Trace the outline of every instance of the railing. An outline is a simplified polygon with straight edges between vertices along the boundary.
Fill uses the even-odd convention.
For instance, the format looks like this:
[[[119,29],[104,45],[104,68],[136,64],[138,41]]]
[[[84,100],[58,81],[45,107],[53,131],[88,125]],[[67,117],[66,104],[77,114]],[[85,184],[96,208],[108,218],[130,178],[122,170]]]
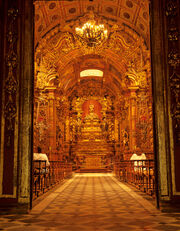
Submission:
[[[38,197],[56,185],[61,182],[66,178],[70,178],[72,175],[72,165],[68,163],[66,163],[59,161],[48,161],[50,162],[50,166],[48,166],[46,165],[46,161],[36,160],[34,160],[33,163],[33,199],[34,199]]]
[[[155,186],[154,167],[154,160],[132,160],[128,161],[121,161],[117,163],[115,163],[114,169],[115,175],[120,179],[118,180],[123,181],[131,184],[135,186],[140,190],[152,196],[154,195],[155,191]]]

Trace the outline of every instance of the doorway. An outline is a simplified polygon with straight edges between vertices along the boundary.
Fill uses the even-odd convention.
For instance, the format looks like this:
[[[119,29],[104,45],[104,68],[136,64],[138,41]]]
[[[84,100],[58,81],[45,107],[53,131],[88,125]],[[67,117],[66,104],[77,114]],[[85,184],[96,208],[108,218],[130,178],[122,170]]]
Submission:
[[[35,54],[34,58],[35,64],[34,77],[34,132],[33,153],[41,153],[42,159],[38,159],[41,155],[36,154],[36,166],[33,170],[35,175],[41,174],[44,162],[46,174],[43,175],[42,179],[35,177],[34,182],[35,198],[39,193],[36,188],[43,192],[52,185],[57,183],[66,177],[70,177],[72,172],[113,172],[121,180],[131,183],[149,194],[154,195],[155,189],[153,135],[152,90],[151,81],[150,31],[149,18],[149,2],[145,1],[141,6],[132,1],[123,1],[119,5],[107,3],[103,8],[101,2],[95,3],[87,1],[83,6],[84,1],[80,1],[80,6],[76,2],[58,1],[35,1]],[[93,41],[76,32],[82,29],[85,24],[92,21],[96,25],[102,25],[106,34]],[[140,7],[140,14],[136,15],[136,9]],[[118,8],[119,12],[114,9]]]
[[[1,159],[0,190],[1,202],[9,204],[13,203],[24,204],[26,210],[30,202],[30,188],[31,142],[32,127],[31,124],[32,87],[33,74],[32,70],[33,64],[33,38],[33,34],[32,30],[33,26],[33,6],[32,2],[23,1],[13,2],[13,10],[11,0],[1,3],[3,38],[1,42],[1,52],[4,60],[1,64],[3,75],[2,83],[1,116]],[[174,95],[177,85],[173,84],[177,79],[179,69],[172,65],[177,63],[170,59],[176,56],[170,56],[167,61],[168,48],[170,43],[170,52],[172,47],[177,47],[178,40],[174,42],[168,39],[164,25],[170,26],[171,19],[178,18],[177,5],[177,1],[174,1],[175,7],[171,7],[171,4],[166,6],[167,1],[158,0],[156,1],[151,1],[150,13],[151,21],[151,45],[152,71],[154,111],[154,130],[156,155],[156,159],[154,163],[157,165],[158,177],[154,177],[161,182],[156,186],[158,187],[161,201],[170,201],[178,199],[179,193],[178,169],[179,163],[179,155],[178,126],[176,126],[176,116],[179,114],[171,114],[173,109],[178,109],[176,100],[174,102]],[[100,46],[96,51],[96,55],[100,57],[103,62],[108,64],[107,70],[111,70],[111,75],[107,74],[106,78],[100,78],[99,75],[93,77],[94,81],[105,84],[100,80],[106,80],[105,85],[115,90],[112,93],[116,94],[115,87],[119,85],[118,89],[122,94],[125,88],[123,88],[129,81],[129,77],[124,85],[121,85],[119,79],[123,72],[123,56],[117,57],[118,53],[121,54],[121,49],[108,42],[109,52],[105,45],[104,50]],[[72,42],[74,38],[72,34],[73,24],[70,16],[78,13],[75,8],[68,13],[68,6],[66,10],[61,12],[61,15],[69,14],[68,19],[66,19],[68,35],[61,31],[65,38],[63,43],[57,39],[61,43],[55,45],[62,46],[64,52],[73,51],[68,55],[62,55],[59,63],[64,71],[65,71],[67,62],[70,55],[77,55],[73,60],[81,62],[81,58],[84,54],[91,56],[87,49],[85,54],[79,40],[74,47]],[[128,23],[128,14],[123,14],[118,7],[113,8],[115,0],[111,2],[108,9],[105,4],[98,8],[98,3],[90,2],[93,4],[88,11],[95,9],[95,15],[98,9],[105,13],[103,19],[108,21],[113,30],[120,30],[116,26],[116,20],[114,16],[115,12],[120,15],[126,18],[126,23],[122,24],[121,30],[126,29],[130,27],[130,20]],[[46,18],[38,27],[42,42],[40,46],[44,43],[43,38],[50,42],[50,37],[46,37],[46,33],[50,35],[48,32],[58,28],[53,20],[58,16],[53,15],[50,19]],[[7,77],[12,70],[7,62],[13,65],[14,71],[13,75],[18,88],[8,88],[8,94],[6,91]],[[64,89],[73,89],[73,82],[67,71],[67,78],[64,76],[60,76],[70,82],[62,82]],[[13,48],[18,58],[17,63],[14,67],[14,60],[6,59],[6,56]],[[126,45],[125,40],[111,33],[111,40],[119,39],[117,43]],[[12,109],[7,100],[13,100],[13,110],[11,115],[4,113],[6,108]],[[7,40],[8,32],[10,28],[15,35],[14,40]],[[115,138],[121,140],[121,124],[116,124],[116,130],[118,127],[118,134]],[[55,10],[54,4],[49,7],[48,2],[44,2],[44,6],[52,12]],[[87,78],[77,76],[77,80],[81,83],[87,81]],[[79,15],[80,15],[85,6],[89,4],[89,0],[79,8]],[[133,6],[130,9],[134,7],[134,2],[125,1],[125,5]],[[54,27],[47,29],[48,22],[54,22]],[[67,6],[71,2],[63,1],[59,6]],[[77,26],[84,23],[82,19],[77,17],[79,20]],[[116,53],[109,48],[113,46],[117,48]],[[103,66],[98,65],[98,71],[102,71]],[[8,145],[7,138],[11,141],[13,145]],[[125,138],[128,137],[126,131],[123,131]],[[63,127],[69,128],[68,124],[64,123]],[[53,54],[47,63],[51,64],[49,61],[53,59]],[[41,15],[45,14],[46,10],[42,10]],[[57,70],[57,72],[61,74],[65,72]],[[68,68],[69,74],[74,73]],[[175,87],[170,89],[170,83]],[[128,76],[134,78],[132,73]],[[174,9],[176,14],[171,14]],[[36,19],[41,19],[40,14]],[[56,86],[59,81],[54,81]],[[178,24],[179,20],[173,20]],[[78,69],[75,73],[81,73]],[[53,77],[49,84],[53,83]],[[165,19],[165,8],[167,17]],[[12,126],[5,126],[10,123]],[[119,145],[113,150],[116,151]],[[22,14],[16,14],[22,11]],[[60,26],[64,28],[65,24]],[[6,182],[9,182],[8,188]],[[141,32],[136,35],[140,36]],[[75,62],[75,67],[78,67]]]

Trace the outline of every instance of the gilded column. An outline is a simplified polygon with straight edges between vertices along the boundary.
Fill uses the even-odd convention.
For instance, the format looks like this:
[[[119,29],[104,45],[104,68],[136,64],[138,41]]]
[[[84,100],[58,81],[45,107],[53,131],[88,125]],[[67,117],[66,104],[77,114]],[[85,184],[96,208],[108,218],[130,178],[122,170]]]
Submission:
[[[133,153],[136,149],[136,117],[137,111],[136,113],[137,109],[136,98],[137,98],[136,96],[136,92],[138,88],[139,87],[129,87],[130,93],[130,149]]]
[[[114,138],[115,136],[115,141],[118,142],[119,140],[119,127],[118,120],[115,116],[115,125],[114,132],[115,130],[114,134],[115,132]]]
[[[70,139],[70,123],[69,116],[67,116],[66,121],[66,141],[70,142],[69,141]]]
[[[48,103],[49,101],[48,108],[48,118],[49,124],[48,122],[49,128],[49,151],[48,155],[50,160],[53,160],[53,155],[56,151],[56,111],[55,96],[55,92],[56,88],[54,87],[52,87],[47,89],[48,93]]]

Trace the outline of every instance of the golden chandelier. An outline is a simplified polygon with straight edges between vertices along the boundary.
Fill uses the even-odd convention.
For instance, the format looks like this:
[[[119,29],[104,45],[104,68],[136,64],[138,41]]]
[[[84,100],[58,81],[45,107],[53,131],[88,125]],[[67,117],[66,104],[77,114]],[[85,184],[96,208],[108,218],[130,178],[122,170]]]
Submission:
[[[87,46],[92,48],[95,47],[100,44],[107,39],[107,28],[106,30],[103,24],[101,24],[97,25],[95,20],[94,19],[94,18],[91,14],[91,19],[86,22],[82,27],[82,28],[77,27],[75,30],[76,30],[76,34],[77,34],[79,38],[82,43],[87,45]]]

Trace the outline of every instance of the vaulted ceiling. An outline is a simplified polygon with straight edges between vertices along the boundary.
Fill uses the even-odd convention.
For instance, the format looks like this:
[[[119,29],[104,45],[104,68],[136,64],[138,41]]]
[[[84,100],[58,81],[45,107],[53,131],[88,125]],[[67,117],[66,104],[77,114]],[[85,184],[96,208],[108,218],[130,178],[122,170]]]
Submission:
[[[92,10],[99,15],[104,16],[108,20],[119,25],[125,25],[130,28],[143,37],[147,44],[149,43],[149,0],[96,0],[92,1],[88,0],[68,0],[64,1],[63,0],[59,1],[35,1],[35,46],[42,39],[44,35],[51,31],[53,27],[59,26],[62,28],[64,25],[76,19],[84,14],[90,10]]]
[[[102,70],[104,74],[102,80],[103,83],[113,91],[123,91],[127,86],[134,85],[143,87],[149,84],[150,61],[149,32],[149,0],[68,0],[64,1],[35,1],[35,76],[36,86],[42,88],[54,84],[69,94],[77,84],[82,82],[80,75],[80,71],[91,68]],[[75,27],[83,25],[87,20],[89,11],[94,11],[96,21],[104,24],[108,30],[108,37],[107,41],[95,49],[89,49],[81,44],[78,40],[75,33]],[[87,80],[83,79],[83,82]]]

